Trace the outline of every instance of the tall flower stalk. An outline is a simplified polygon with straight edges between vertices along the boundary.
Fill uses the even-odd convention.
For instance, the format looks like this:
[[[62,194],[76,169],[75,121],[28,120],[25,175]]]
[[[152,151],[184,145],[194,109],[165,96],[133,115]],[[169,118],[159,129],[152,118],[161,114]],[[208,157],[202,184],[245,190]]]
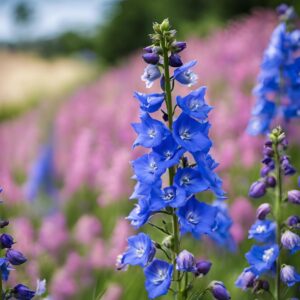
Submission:
[[[150,149],[149,153],[143,155],[132,162],[132,166],[135,174],[133,177],[137,182],[131,198],[139,200],[127,218],[136,229],[146,224],[160,231],[164,236],[162,242],[154,241],[146,234],[142,233],[129,237],[127,250],[118,259],[118,269],[126,269],[128,265],[139,265],[144,269],[146,290],[150,299],[164,295],[171,291],[176,300],[185,300],[192,292],[192,284],[195,278],[206,275],[211,267],[211,262],[204,260],[197,261],[192,253],[180,247],[183,234],[190,233],[197,239],[206,234],[221,245],[233,248],[234,244],[229,233],[231,221],[228,216],[226,206],[223,201],[226,197],[222,187],[222,181],[213,170],[218,166],[209,153],[212,143],[208,135],[210,126],[207,119],[212,107],[205,103],[206,87],[201,87],[182,97],[178,95],[174,106],[172,95],[176,84],[191,86],[196,84],[197,76],[191,69],[197,62],[192,60],[184,65],[179,54],[186,48],[186,43],[176,41],[176,31],[172,29],[167,19],[160,24],[154,23],[153,27],[154,33],[150,35],[153,44],[145,48],[144,61],[149,64],[141,78],[149,89],[158,78],[163,92],[147,94],[136,92],[134,97],[139,101],[141,123],[131,124],[138,135],[133,147],[141,146]],[[211,292],[215,299],[230,299],[230,295],[222,282],[214,281],[208,287],[197,293],[199,300],[206,292]],[[216,197],[216,201],[212,205],[196,199],[196,194],[210,189]],[[162,111],[162,118],[165,123],[152,118],[149,114]],[[159,250],[166,260],[156,258]],[[162,219],[152,218],[155,215],[162,215]],[[171,68],[176,68],[172,73]],[[181,113],[176,112],[181,108]]]
[[[291,216],[284,222],[285,213],[288,203],[300,204],[300,191],[296,190],[289,191],[286,196],[283,190],[283,182],[284,176],[293,176],[296,172],[295,168],[291,165],[290,160],[286,153],[288,146],[284,131],[278,126],[271,132],[263,150],[264,156],[262,162],[264,166],[261,170],[261,178],[252,184],[249,191],[249,196],[256,198],[260,198],[264,196],[269,188],[273,191],[272,203],[264,203],[259,206],[257,210],[257,220],[252,226],[249,231],[249,238],[254,239],[262,245],[254,245],[246,255],[246,258],[250,266],[245,269],[236,281],[236,285],[244,290],[251,289],[254,294],[265,292],[270,294],[274,300],[286,299],[287,295],[294,292],[289,288],[300,281],[300,276],[293,266],[287,265],[283,261],[286,256],[285,252],[292,254],[296,252],[300,249],[300,238],[297,232],[299,230],[300,216]],[[273,291],[270,287],[268,275],[272,275],[272,272],[276,274],[270,278],[274,278]]]

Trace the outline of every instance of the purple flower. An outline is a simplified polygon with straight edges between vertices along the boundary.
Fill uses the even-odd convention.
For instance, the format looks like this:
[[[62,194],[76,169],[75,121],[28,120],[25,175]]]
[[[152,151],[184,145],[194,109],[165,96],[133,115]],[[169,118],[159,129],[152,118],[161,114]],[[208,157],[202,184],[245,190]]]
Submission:
[[[146,84],[146,87],[149,88],[151,88],[155,80],[156,80],[161,77],[161,73],[159,69],[156,65],[153,65],[149,64],[145,69],[143,75],[141,76],[142,82],[143,80]]]
[[[295,216],[290,216],[287,220],[286,222],[288,226],[294,228],[292,227],[299,228],[300,226],[300,217],[298,216],[297,216],[293,215]]]
[[[290,190],[292,191],[288,191],[288,201],[291,203],[296,204],[300,204],[300,191],[298,190]]]
[[[187,45],[186,42],[180,41],[177,42],[173,44],[175,45],[173,45],[176,50],[176,52],[180,52],[184,50],[185,49]]]
[[[0,236],[0,245],[2,249],[5,248],[11,248],[14,243],[13,237],[11,235],[7,234],[6,235],[5,233]]]
[[[251,268],[247,268],[243,270],[243,271],[239,276],[235,283],[235,285],[243,290],[245,290],[254,286],[254,284],[255,280],[259,277],[254,273],[252,272]]]
[[[271,212],[271,207],[269,203],[264,203],[260,205],[257,209],[256,214],[256,218],[260,220],[265,220],[266,216]]]
[[[267,187],[269,187],[274,188],[276,185],[276,180],[274,176],[268,176],[266,179],[266,183]]]
[[[255,198],[259,198],[265,195],[266,191],[266,185],[264,181],[255,181],[251,186],[248,193],[250,197]]]
[[[145,62],[152,65],[156,65],[159,61],[159,55],[157,53],[151,52],[153,53],[146,53],[142,55],[143,58]]]
[[[225,286],[222,282],[218,281],[212,281],[210,285],[210,289],[212,294],[216,300],[227,300],[231,299],[231,297]]]
[[[169,58],[169,65],[172,67],[176,67],[174,68],[181,67],[183,64],[180,57],[181,56],[176,53],[172,53]]]
[[[22,253],[16,250],[12,249],[8,249],[6,253],[6,257],[9,262],[13,265],[20,265],[26,262],[27,260],[23,255]]]
[[[18,284],[13,288],[12,293],[16,299],[21,300],[28,300],[32,299],[35,295],[35,292],[31,290],[26,286],[22,284]]]
[[[293,286],[295,283],[300,282],[300,275],[298,274],[293,266],[285,265],[284,264],[281,268],[280,275],[282,282],[286,284],[289,287]]]
[[[192,253],[191,253],[186,250],[182,250],[178,255],[176,259],[176,269],[180,271],[189,272],[193,272],[195,267],[195,259]]]
[[[203,276],[207,274],[210,271],[212,264],[210,261],[204,260],[200,260],[198,261],[197,261],[195,266],[194,271],[195,276]]]
[[[284,248],[285,248],[291,251],[291,253],[294,253],[300,249],[300,237],[296,234],[289,230],[287,230],[282,234],[281,238],[281,242]]]

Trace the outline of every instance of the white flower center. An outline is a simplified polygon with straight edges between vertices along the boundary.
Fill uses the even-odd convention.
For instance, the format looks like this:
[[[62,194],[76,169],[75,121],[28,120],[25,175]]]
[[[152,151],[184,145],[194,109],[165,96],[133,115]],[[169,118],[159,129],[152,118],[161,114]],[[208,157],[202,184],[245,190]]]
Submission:
[[[153,129],[149,129],[148,132],[148,134],[150,138],[154,138],[156,135],[157,134],[155,130]]]
[[[264,262],[268,262],[270,260],[274,253],[274,248],[270,248],[270,249],[265,250],[263,255],[262,258]]]
[[[258,227],[257,225],[256,232],[259,233],[263,233],[267,231],[266,228],[266,226],[264,225],[259,225]]]
[[[191,137],[191,135],[189,131],[187,130],[189,129],[187,129],[183,130],[180,134],[180,138],[183,140],[189,140]]]

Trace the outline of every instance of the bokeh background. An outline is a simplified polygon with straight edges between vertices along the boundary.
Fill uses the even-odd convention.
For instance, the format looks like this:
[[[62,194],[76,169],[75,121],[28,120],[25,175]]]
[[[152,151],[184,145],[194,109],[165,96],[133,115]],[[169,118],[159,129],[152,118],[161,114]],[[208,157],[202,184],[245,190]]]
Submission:
[[[224,280],[234,299],[247,299],[251,297],[235,288],[233,283],[246,264],[243,254],[252,244],[247,239],[247,231],[254,218],[255,208],[259,203],[247,198],[248,187],[259,175],[262,138],[247,136],[245,129],[254,100],[251,91],[255,83],[263,51],[277,22],[274,10],[281,1],[269,0],[227,0],[217,1],[195,0],[123,0],[0,0],[0,184],[4,189],[5,208],[0,213],[8,217],[19,248],[27,255],[29,262],[12,274],[11,282],[19,280],[34,286],[37,278],[46,278],[48,291],[54,300],[85,299],[123,300],[148,299],[144,290],[142,272],[135,267],[124,273],[115,272],[115,258],[126,248],[126,237],[134,232],[124,218],[132,208],[132,202],[127,201],[133,187],[129,162],[139,153],[130,151],[135,136],[129,124],[138,118],[138,106],[132,95],[135,90],[146,91],[139,79],[145,66],[141,58],[141,48],[147,45],[153,21],[160,21],[167,16],[178,31],[179,40],[187,40],[188,44],[184,59],[198,59],[196,71],[199,75],[199,85],[208,85],[208,102],[215,107],[210,118],[212,125],[213,152],[220,165],[218,170],[229,196],[230,212],[233,222],[231,232],[237,244],[236,252],[219,248],[208,241],[190,241],[189,246],[197,256],[211,259],[214,263],[209,277],[198,280],[197,284],[203,287],[212,279]],[[299,141],[299,124],[295,122],[286,126],[291,145],[290,153],[295,166],[300,170]],[[300,11],[300,1],[286,1]],[[296,187],[296,181],[288,181],[287,185]],[[187,93],[183,88],[179,93]]]

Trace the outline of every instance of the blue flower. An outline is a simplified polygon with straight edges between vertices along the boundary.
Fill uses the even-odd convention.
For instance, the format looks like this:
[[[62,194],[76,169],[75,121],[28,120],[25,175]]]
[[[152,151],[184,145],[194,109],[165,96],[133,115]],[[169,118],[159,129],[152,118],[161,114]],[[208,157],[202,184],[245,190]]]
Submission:
[[[257,220],[250,228],[248,237],[249,239],[253,238],[257,241],[260,242],[264,242],[266,243],[275,241],[276,229],[276,223],[270,220]]]
[[[190,70],[197,62],[194,60],[193,60],[174,70],[174,79],[181,83],[181,84],[190,86],[194,85],[197,81],[198,77],[195,73]]]
[[[137,229],[143,225],[147,222],[151,215],[149,199],[146,197],[142,197],[144,198],[141,198],[135,206],[135,207],[126,218],[127,219],[130,221],[132,226]]]
[[[185,113],[190,116],[203,121],[207,119],[208,118],[208,114],[212,109],[212,107],[206,104],[204,98],[207,88],[203,86],[198,89],[193,91],[185,97],[177,96],[176,100],[178,105],[183,111]]]
[[[174,179],[174,181],[178,187],[182,188],[189,194],[193,194],[207,190],[209,186],[207,181],[206,180],[199,171],[196,170],[192,168],[179,168],[176,173]]]
[[[300,239],[299,235],[296,234],[289,230],[287,230],[282,234],[281,239],[282,246],[286,249],[290,250],[292,254],[300,250]]]
[[[212,144],[212,143],[208,137],[208,132],[210,125],[208,122],[202,123],[197,122],[196,120],[190,117],[186,113],[182,113],[176,120],[173,125],[173,132],[174,138],[176,142],[187,150],[191,152],[195,152],[200,151],[208,152]]]
[[[236,245],[232,236],[230,232],[230,226],[231,228],[233,222],[232,221],[228,213],[228,209],[226,204],[222,201],[216,201],[213,203],[213,207],[217,208],[217,213],[215,219],[215,223],[211,233],[208,233],[211,238],[217,243],[221,246],[226,246],[229,250],[233,251],[236,250]]]
[[[166,205],[171,207],[176,208],[183,206],[186,203],[187,199],[185,190],[181,188],[174,186],[171,186],[164,188],[162,194],[162,199],[165,201]]]
[[[294,285],[298,282],[300,282],[300,275],[298,274],[293,266],[285,265],[284,264],[281,268],[280,275],[282,282],[286,284],[289,288],[290,287]]]
[[[156,251],[155,246],[154,246],[152,241],[149,236],[143,233],[139,233],[138,235],[132,236],[128,238],[128,247],[127,251],[123,254],[122,259],[122,264],[137,265],[141,266],[142,267],[146,267],[153,259]]]
[[[252,288],[254,285],[255,280],[258,278],[257,274],[253,273],[251,268],[247,267],[249,268],[245,268],[241,274],[239,276],[235,283],[235,285],[239,288],[243,290],[245,290],[249,288]]]
[[[223,182],[216,172],[214,172],[214,170],[218,165],[210,155],[205,153],[199,152],[193,154],[198,166],[197,168],[204,178],[208,181],[210,190],[215,193],[216,197],[219,199],[227,199],[226,194],[222,187]]]
[[[153,152],[154,152],[158,153],[161,157],[162,158],[162,162],[160,163],[163,163],[165,168],[169,168],[174,165],[179,163],[180,157],[184,154],[185,150],[179,146],[175,140],[174,139],[172,135],[168,135],[161,143],[159,146],[153,148]]]
[[[152,299],[164,295],[168,293],[168,290],[171,284],[173,270],[173,266],[170,264],[166,262],[161,260],[155,259],[151,264],[144,269],[144,273],[146,278],[145,285],[149,298]]]
[[[278,256],[279,252],[279,248],[277,244],[272,244],[274,245],[270,245],[260,246],[254,245],[249,252],[246,253],[246,258],[248,262],[251,266],[252,267],[252,271],[258,275],[271,270]]]
[[[218,300],[230,300],[231,298],[231,297],[225,286],[223,282],[217,281],[212,281],[210,285],[211,292],[215,299]]]
[[[193,197],[187,201],[186,205],[178,209],[177,213],[179,218],[181,233],[184,234],[188,232],[191,232],[195,238],[200,238],[200,235],[210,233],[215,223],[215,219],[217,212],[216,208],[212,207],[212,206],[202,202],[197,201],[195,197]]]
[[[19,300],[30,300],[35,296],[35,292],[31,290],[26,286],[22,284],[18,284],[12,289],[12,293],[15,298]]]
[[[192,272],[195,271],[195,266],[196,262],[194,257],[192,253],[191,253],[186,250],[182,250],[178,255],[176,259],[176,269],[180,271],[188,272]]]
[[[134,188],[134,192],[132,194],[129,199],[131,200],[135,199],[139,199],[142,197],[144,197],[150,194],[150,193],[153,188],[160,189],[162,183],[161,180],[157,180],[153,185],[149,185],[138,181],[135,186]]]
[[[2,249],[5,248],[11,248],[14,243],[13,237],[10,235],[5,233],[0,236],[0,246]]]
[[[142,81],[143,81],[146,83],[146,87],[149,88],[151,88],[155,80],[156,80],[161,77],[161,73],[159,68],[157,67],[159,66],[149,64],[144,70],[144,72],[141,77]]]
[[[159,145],[166,136],[170,134],[170,133],[166,126],[161,122],[151,118],[149,114],[145,113],[141,115],[141,123],[132,123],[132,126],[138,135],[138,136],[134,143],[133,147],[140,146],[146,147],[147,148],[151,148]]]
[[[140,103],[140,106],[141,110],[146,111],[144,112],[152,113],[158,110],[161,106],[164,100],[164,95],[162,92],[161,94],[157,93],[147,94],[136,92],[135,91],[134,96]]]
[[[148,184],[150,185],[155,183],[166,170],[165,165],[164,167],[161,163],[162,160],[160,156],[156,153],[151,152],[151,153],[143,155],[132,162],[132,166],[134,170],[136,176],[139,181],[143,183]]]
[[[11,268],[9,267],[9,263],[7,259],[5,258],[0,258],[0,266],[2,278],[3,281],[7,281],[9,277],[9,275]]]

